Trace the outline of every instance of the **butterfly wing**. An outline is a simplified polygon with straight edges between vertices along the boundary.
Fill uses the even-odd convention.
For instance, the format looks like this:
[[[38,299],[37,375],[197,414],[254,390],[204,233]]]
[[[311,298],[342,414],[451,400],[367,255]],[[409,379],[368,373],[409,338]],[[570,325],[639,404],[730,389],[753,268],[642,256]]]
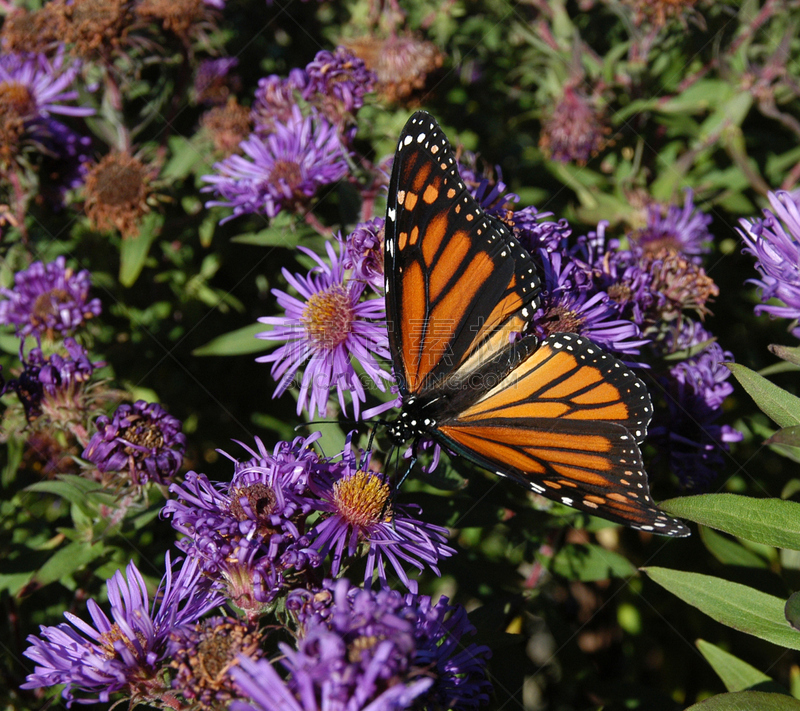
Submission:
[[[484,213],[462,182],[449,143],[434,119],[426,112],[417,112],[409,119],[400,137],[389,187],[385,243],[386,305],[392,356],[402,395],[426,397],[449,390],[462,390],[467,378],[493,358],[498,369],[506,371],[520,359],[519,350],[510,346],[514,334],[524,331],[535,308],[540,287],[533,261],[502,222]]]
[[[572,334],[555,334],[548,337],[534,353],[465,409],[439,421],[436,436],[449,448],[496,473],[512,479],[553,500],[632,527],[671,536],[689,536],[689,529],[656,508],[651,496],[638,445],[643,438],[653,410],[644,384],[626,367],[585,338]]]

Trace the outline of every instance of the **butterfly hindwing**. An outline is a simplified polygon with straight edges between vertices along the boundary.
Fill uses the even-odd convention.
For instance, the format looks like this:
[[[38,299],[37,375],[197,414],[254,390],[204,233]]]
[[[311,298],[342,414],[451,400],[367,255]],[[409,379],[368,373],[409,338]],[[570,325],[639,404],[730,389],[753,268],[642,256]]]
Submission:
[[[533,261],[501,221],[485,214],[467,190],[458,173],[457,164],[444,133],[427,113],[419,112],[410,119],[400,137],[389,188],[385,246],[386,300],[392,351],[402,356],[395,359],[402,393],[415,395],[446,386],[448,379],[460,380],[508,346],[512,333],[523,331],[536,307],[539,283]]]

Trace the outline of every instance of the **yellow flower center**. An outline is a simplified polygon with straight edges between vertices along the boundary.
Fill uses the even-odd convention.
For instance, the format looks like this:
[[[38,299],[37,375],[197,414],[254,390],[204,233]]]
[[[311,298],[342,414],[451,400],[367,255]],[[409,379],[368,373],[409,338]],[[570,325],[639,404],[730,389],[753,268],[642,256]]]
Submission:
[[[296,162],[292,161],[276,160],[270,174],[270,180],[275,183],[282,180],[293,190],[302,183],[302,173],[300,167]]]
[[[6,116],[10,118],[25,118],[34,113],[35,107],[34,98],[28,87],[19,82],[14,81],[0,82],[0,110]]]
[[[386,506],[390,493],[389,485],[372,472],[360,470],[354,474],[343,478],[334,484],[333,491],[334,502],[340,514],[352,526],[367,528],[379,522],[383,513],[386,521],[392,520],[390,508]]]
[[[350,333],[353,319],[353,312],[349,295],[343,286],[337,284],[315,294],[309,300],[301,318],[306,330],[307,336],[317,347],[327,350],[332,350],[345,341]]]

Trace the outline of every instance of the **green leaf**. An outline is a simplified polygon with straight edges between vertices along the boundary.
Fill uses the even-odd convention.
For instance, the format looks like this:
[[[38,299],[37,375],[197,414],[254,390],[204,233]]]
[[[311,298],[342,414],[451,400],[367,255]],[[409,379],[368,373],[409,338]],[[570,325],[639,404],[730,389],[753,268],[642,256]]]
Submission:
[[[684,711],[800,711],[800,701],[789,696],[780,694],[756,691],[742,691],[717,695],[689,707]]]
[[[654,581],[681,599],[723,624],[786,648],[800,650],[800,634],[791,628],[784,616],[784,601],[780,598],[756,590],[747,586],[712,576],[657,567],[648,567],[640,569]]]
[[[81,541],[74,541],[61,548],[42,565],[31,578],[30,586],[41,587],[60,580],[83,567],[93,560],[105,554],[106,550],[102,544],[91,544]]]
[[[721,530],[743,539],[781,548],[800,550],[800,503],[771,498],[767,499],[759,499],[733,494],[703,494],[694,496],[681,497],[662,502],[658,505],[670,514],[696,522],[715,529]]]
[[[172,182],[186,178],[198,164],[204,164],[200,167],[211,170],[211,162],[205,162],[206,157],[202,151],[183,136],[171,136],[168,141],[171,156],[161,172],[160,177],[164,180]],[[210,148],[210,145],[204,147]]]
[[[786,427],[779,430],[766,440],[765,444],[776,444],[789,446],[800,447],[800,425],[795,425],[797,426]]]
[[[698,639],[696,644],[701,653],[722,681],[728,691],[735,692],[744,690],[760,684],[772,682],[771,678],[759,670],[735,656],[704,640]]]
[[[150,212],[142,221],[139,234],[135,237],[123,239],[120,248],[120,264],[119,279],[121,284],[126,287],[131,287],[137,280],[144,266],[150,247],[160,232],[164,219],[159,213]]]
[[[790,596],[786,602],[784,610],[785,618],[795,630],[800,630],[800,592],[795,592]]]
[[[755,553],[747,549],[737,542],[728,539],[703,525],[700,529],[700,536],[704,544],[711,554],[723,564],[750,567],[764,568],[768,567],[767,562]]]
[[[783,360],[796,365],[800,366],[800,347],[789,347],[773,344],[768,347],[771,352]]]
[[[636,575],[636,568],[625,557],[594,544],[567,544],[560,549],[551,560],[550,567],[551,572],[572,580],[579,580],[585,582],[608,579],[613,577],[628,578]]]
[[[63,498],[87,513],[91,510],[89,504],[96,501],[98,497],[112,499],[112,494],[104,490],[102,486],[96,482],[90,481],[76,475],[59,475],[56,480],[38,482],[26,488],[26,491],[52,494]]]
[[[257,322],[214,338],[206,344],[195,349],[192,354],[196,356],[224,356],[248,354],[266,350],[268,346],[263,340],[255,338],[256,334],[269,329],[262,324]]]
[[[724,363],[752,398],[760,409],[781,427],[788,427],[800,424],[800,398],[789,393],[762,377],[750,369],[737,363]]]

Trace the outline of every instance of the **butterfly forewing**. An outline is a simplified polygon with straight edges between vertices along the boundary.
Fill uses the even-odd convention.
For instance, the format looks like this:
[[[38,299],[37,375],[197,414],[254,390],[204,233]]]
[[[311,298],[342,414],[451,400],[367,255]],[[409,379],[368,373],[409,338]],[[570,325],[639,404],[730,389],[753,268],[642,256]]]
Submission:
[[[536,307],[539,283],[531,258],[501,222],[485,214],[466,189],[445,136],[430,115],[420,111],[410,119],[401,135],[389,189],[386,229],[386,267],[387,313],[396,368],[403,394],[422,395],[451,381],[460,381],[510,344],[512,334],[522,332]]]

